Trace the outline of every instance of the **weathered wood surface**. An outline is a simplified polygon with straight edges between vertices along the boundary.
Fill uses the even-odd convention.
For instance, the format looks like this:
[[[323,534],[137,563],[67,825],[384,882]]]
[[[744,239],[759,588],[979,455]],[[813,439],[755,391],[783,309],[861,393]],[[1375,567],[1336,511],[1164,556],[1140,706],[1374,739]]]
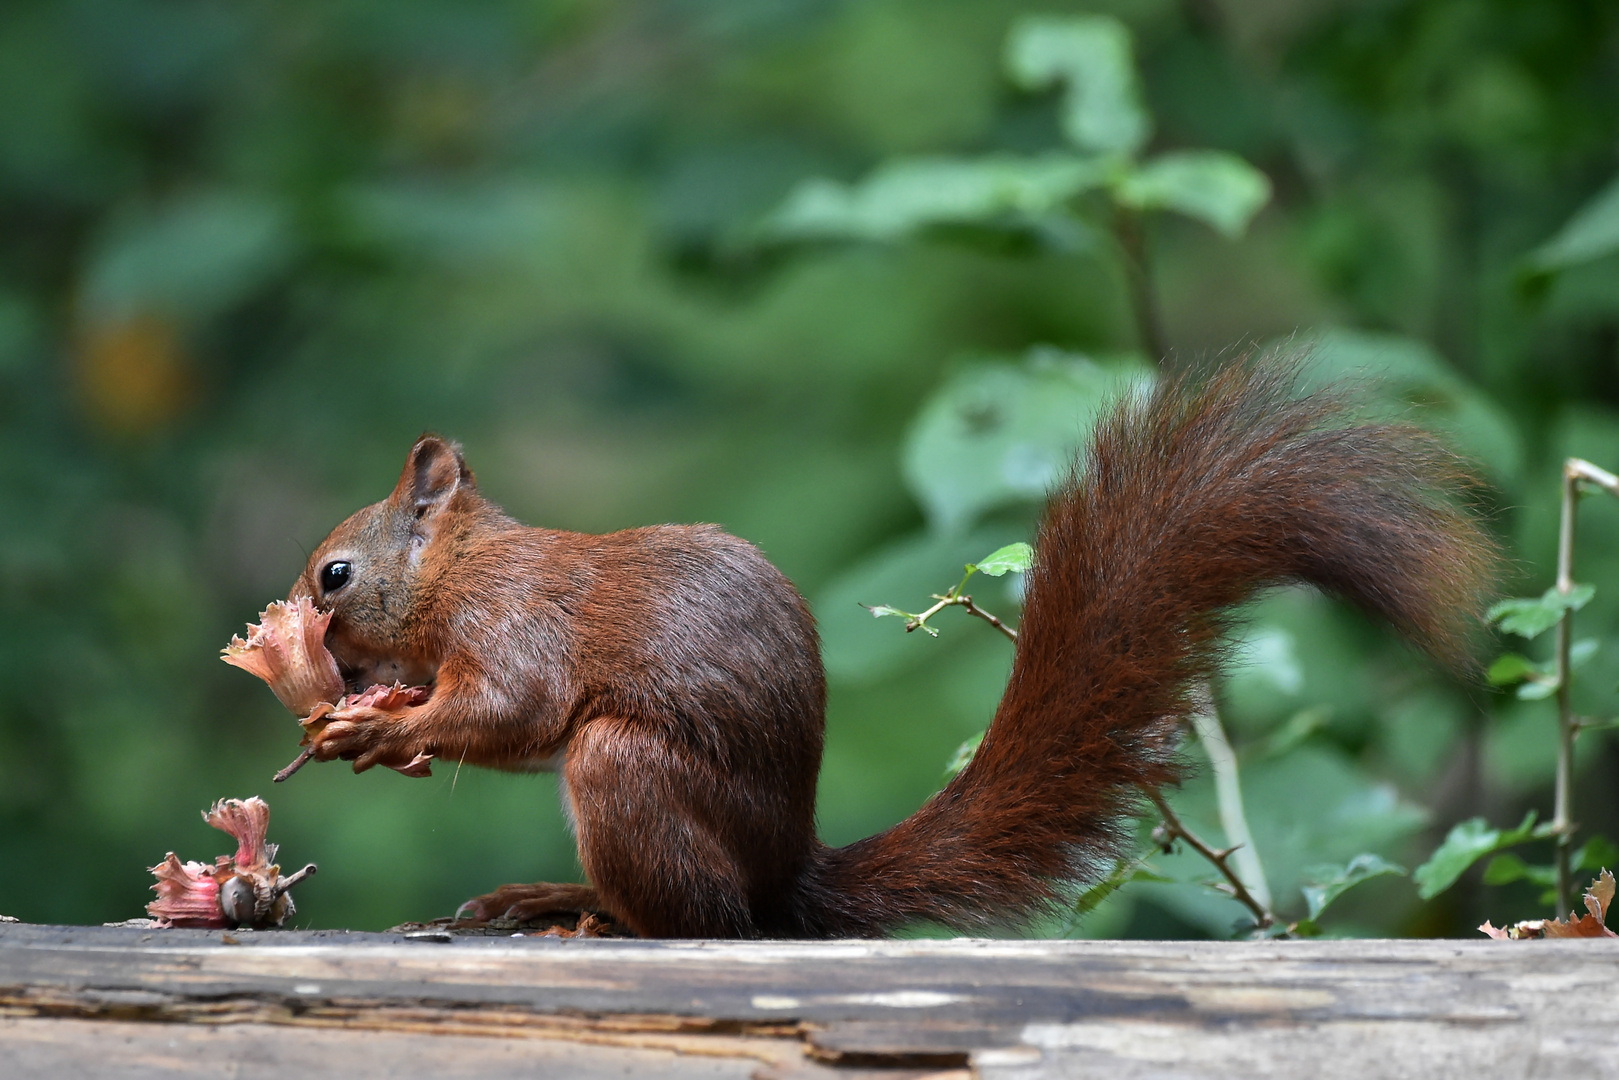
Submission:
[[[274,1076],[455,1077],[658,1075],[676,1077],[1108,1077],[1619,1077],[1619,941],[1478,942],[1000,942],[664,943],[550,938],[413,940],[390,934],[207,932],[0,926],[0,1077]]]

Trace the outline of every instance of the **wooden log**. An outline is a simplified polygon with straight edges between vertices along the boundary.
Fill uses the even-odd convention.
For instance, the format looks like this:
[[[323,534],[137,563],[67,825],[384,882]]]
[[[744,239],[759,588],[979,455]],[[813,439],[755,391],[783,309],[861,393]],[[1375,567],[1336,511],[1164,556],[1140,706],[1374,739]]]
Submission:
[[[20,1075],[140,1076],[166,1038],[249,1076],[300,1075],[322,1059],[347,1076],[450,1076],[478,1061],[481,1076],[544,1070],[580,1076],[617,1068],[668,1076],[901,1076],[1324,1077],[1568,1076],[1619,1078],[1619,1037],[1612,1016],[1619,941],[1071,942],[1067,941],[675,942],[540,938],[411,940],[395,933],[167,931],[4,925],[0,935],[0,1058],[30,1063]]]

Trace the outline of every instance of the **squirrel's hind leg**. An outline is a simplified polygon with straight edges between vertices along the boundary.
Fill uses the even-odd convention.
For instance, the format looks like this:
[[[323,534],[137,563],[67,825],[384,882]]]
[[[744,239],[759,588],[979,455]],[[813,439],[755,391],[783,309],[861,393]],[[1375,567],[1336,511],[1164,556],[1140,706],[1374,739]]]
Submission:
[[[581,864],[609,912],[641,936],[660,938],[750,938],[759,936],[742,883],[746,878],[742,854],[725,844],[714,824],[727,779],[652,728],[604,716],[588,722],[572,739],[563,773],[567,808],[574,825]]]
[[[499,918],[508,918],[524,922],[550,915],[575,914],[612,914],[601,901],[595,889],[588,885],[537,883],[505,885],[490,893],[470,899],[457,910],[457,917],[483,921]]]

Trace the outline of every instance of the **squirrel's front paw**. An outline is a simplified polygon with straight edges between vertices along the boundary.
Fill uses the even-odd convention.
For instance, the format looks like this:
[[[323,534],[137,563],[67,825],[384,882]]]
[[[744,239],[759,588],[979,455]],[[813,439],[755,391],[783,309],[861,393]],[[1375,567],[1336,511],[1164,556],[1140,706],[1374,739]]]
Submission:
[[[418,738],[413,737],[408,719],[413,709],[388,710],[362,705],[351,705],[326,714],[309,734],[311,754],[318,760],[327,761],[339,758],[352,761],[354,772],[359,773],[377,765],[389,767],[407,776],[420,777],[430,776],[430,763],[434,755]]]

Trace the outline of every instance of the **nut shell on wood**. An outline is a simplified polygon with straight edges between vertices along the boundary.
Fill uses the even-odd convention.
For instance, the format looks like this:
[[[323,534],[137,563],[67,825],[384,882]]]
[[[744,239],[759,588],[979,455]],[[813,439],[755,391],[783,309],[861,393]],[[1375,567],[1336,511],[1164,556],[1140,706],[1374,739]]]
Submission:
[[[220,855],[212,865],[190,861],[182,862],[173,851],[149,871],[158,879],[152,887],[159,897],[147,905],[148,914],[158,920],[159,927],[223,928],[245,926],[261,929],[280,926],[295,910],[289,889],[317,871],[313,863],[291,875],[283,876],[274,861],[278,846],[266,841],[270,807],[257,796],[244,800],[222,799],[203,815],[207,823],[231,835],[238,843],[234,855]]]

